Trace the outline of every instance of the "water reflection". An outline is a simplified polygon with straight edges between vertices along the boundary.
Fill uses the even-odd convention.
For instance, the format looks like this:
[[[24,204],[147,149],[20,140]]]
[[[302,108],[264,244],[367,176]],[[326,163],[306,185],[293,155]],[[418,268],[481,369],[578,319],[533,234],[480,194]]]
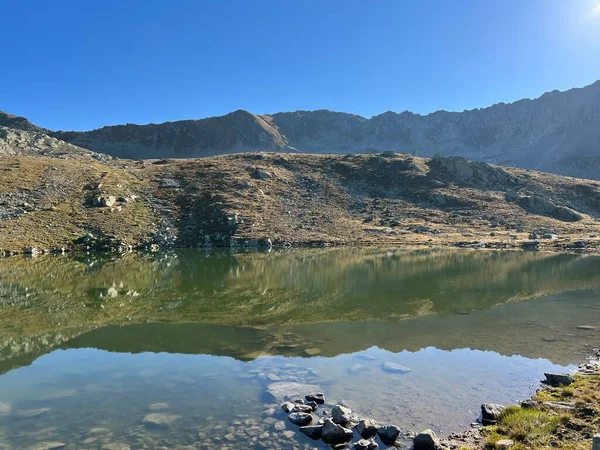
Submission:
[[[0,448],[20,448],[42,441],[59,441],[76,448],[119,448],[154,448],[190,445],[194,448],[270,448],[315,447],[286,423],[287,436],[272,427],[284,417],[262,414],[275,402],[264,395],[269,384],[288,380],[316,385],[333,400],[345,402],[361,413],[408,428],[434,427],[444,433],[462,428],[476,417],[479,404],[487,400],[507,403],[530,395],[543,371],[560,370],[584,358],[587,346],[598,341],[598,330],[589,327],[600,320],[600,258],[586,256],[514,252],[334,250],[233,255],[192,252],[112,258],[104,257],[16,259],[0,260],[0,375],[0,444]],[[166,428],[150,428],[142,422],[156,404],[163,404],[156,413],[176,417]],[[392,374],[382,369],[384,362],[396,362],[412,369],[407,375]]]

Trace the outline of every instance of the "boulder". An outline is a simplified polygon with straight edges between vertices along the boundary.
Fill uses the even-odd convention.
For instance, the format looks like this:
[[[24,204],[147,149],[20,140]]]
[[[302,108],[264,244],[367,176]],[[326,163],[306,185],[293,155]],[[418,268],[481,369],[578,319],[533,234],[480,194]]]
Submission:
[[[299,428],[299,431],[304,434],[310,438],[314,440],[318,440],[321,439],[323,430],[323,426],[321,425],[316,425],[312,426],[303,426]]]
[[[482,419],[482,425],[491,425],[496,424],[501,414],[505,407],[501,405],[492,403],[485,403],[481,405]]]
[[[413,440],[413,450],[436,450],[440,448],[440,443],[435,434],[431,429],[426,429],[417,435]]]
[[[544,373],[545,378],[546,378],[543,382],[548,385],[553,387],[557,387],[566,386],[572,384],[574,381],[573,375],[568,374],[548,373]]]
[[[334,423],[343,425],[349,423],[352,417],[352,412],[350,409],[340,405],[336,405],[332,410],[332,419]]]
[[[323,393],[313,393],[305,396],[305,399],[310,402],[313,401],[317,403],[318,404],[324,404],[325,402],[325,398]]]
[[[371,438],[376,434],[379,427],[378,423],[371,419],[361,419],[355,428],[362,438],[367,439]]]
[[[260,168],[256,168],[252,174],[252,177],[258,179],[262,179],[264,180],[273,178],[273,175],[269,172],[265,170]]]
[[[288,415],[288,417],[289,421],[294,424],[300,426],[305,426],[311,423],[313,418],[311,414],[302,412],[293,412]]]
[[[289,402],[284,402],[281,406],[284,412],[289,413],[293,411],[296,405],[296,404],[293,403],[288,401]]]
[[[301,404],[295,404],[293,410],[293,412],[297,412],[310,413],[314,411],[311,405]]]
[[[531,196],[524,196],[519,198],[517,202],[522,208],[531,213],[535,214],[548,216],[566,222],[573,222],[581,220],[582,216],[575,211],[565,206],[557,205],[542,197],[533,195]]]
[[[340,425],[335,423],[330,419],[325,419],[323,424],[322,433],[322,438],[325,443],[334,445],[337,444],[349,442],[353,437],[353,431]]]
[[[388,446],[393,444],[396,440],[400,434],[400,429],[394,425],[384,425],[377,428],[377,433],[383,443]]]

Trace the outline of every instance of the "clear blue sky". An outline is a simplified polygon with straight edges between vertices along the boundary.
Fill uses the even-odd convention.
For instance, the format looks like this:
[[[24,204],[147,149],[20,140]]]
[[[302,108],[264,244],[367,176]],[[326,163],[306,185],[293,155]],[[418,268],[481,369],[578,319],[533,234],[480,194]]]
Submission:
[[[369,116],[389,110],[426,113],[441,109],[462,110],[537,96],[546,91],[588,85],[600,77],[600,0],[168,0],[0,0],[2,50],[0,56],[0,110],[28,117],[37,124],[53,129],[90,129],[109,124],[158,122],[223,114],[240,108],[259,113],[324,108]]]

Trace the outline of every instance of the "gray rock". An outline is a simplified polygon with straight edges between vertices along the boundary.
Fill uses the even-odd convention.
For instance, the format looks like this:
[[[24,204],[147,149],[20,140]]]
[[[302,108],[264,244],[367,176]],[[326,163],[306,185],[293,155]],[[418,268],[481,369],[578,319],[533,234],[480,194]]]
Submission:
[[[296,404],[293,403],[288,401],[282,404],[282,406],[281,406],[284,412],[289,413],[293,411],[296,405]]]
[[[305,399],[310,402],[313,401],[317,403],[318,404],[323,404],[325,403],[325,399],[324,394],[319,392],[320,393],[315,393],[309,394],[305,396]]]
[[[520,206],[527,211],[534,214],[545,215],[562,221],[571,222],[579,221],[583,218],[579,213],[565,206],[557,205],[546,199],[538,196],[525,196],[519,198],[517,201]]]
[[[275,430],[280,431],[282,431],[286,429],[286,425],[285,422],[281,421],[276,421],[274,424],[274,426]]]
[[[343,425],[349,423],[352,418],[352,412],[350,409],[340,405],[335,405],[332,410],[332,419],[334,423]]]
[[[536,250],[539,248],[540,244],[540,242],[538,241],[526,241],[522,243],[521,244],[521,248],[525,250]]]
[[[545,377],[544,383],[554,387],[566,386],[572,384],[574,380],[573,376],[569,374],[547,373],[544,373]]]
[[[354,449],[359,450],[375,450],[379,448],[378,444],[374,441],[373,440],[361,439],[353,444]]]
[[[368,439],[372,437],[376,434],[379,427],[378,423],[374,420],[370,419],[361,419],[355,427],[357,431],[364,439]]]
[[[288,417],[289,421],[294,424],[299,426],[303,426],[307,425],[311,423],[313,418],[311,414],[307,413],[299,412],[293,412],[288,415]]]
[[[321,425],[316,425],[312,426],[304,426],[299,428],[299,431],[304,434],[310,438],[314,440],[318,440],[321,439],[323,430],[323,426]]]
[[[513,191],[506,191],[505,194],[505,200],[509,202],[513,202],[517,200],[519,196],[517,192]]]
[[[269,172],[263,169],[259,168],[256,168],[252,174],[252,177],[259,179],[269,179],[273,178],[273,175]]]
[[[335,423],[330,419],[325,419],[323,424],[322,433],[322,438],[325,443],[334,445],[337,444],[349,442],[353,437],[353,431],[340,425]]]
[[[393,373],[403,374],[407,373],[411,371],[411,369],[405,366],[398,364],[390,362],[384,362],[382,366],[382,370],[386,372]]]
[[[436,450],[440,448],[440,442],[437,438],[434,432],[430,429],[426,429],[417,435],[413,440],[413,450]]]
[[[482,419],[482,425],[491,425],[496,424],[500,416],[505,407],[501,405],[492,403],[485,403],[481,405]]]
[[[310,413],[314,411],[313,407],[311,405],[301,404],[298,403],[294,405],[293,412],[299,412]]]
[[[400,434],[400,429],[393,425],[384,425],[377,428],[377,433],[380,438],[384,444],[388,445],[392,445],[396,440]]]

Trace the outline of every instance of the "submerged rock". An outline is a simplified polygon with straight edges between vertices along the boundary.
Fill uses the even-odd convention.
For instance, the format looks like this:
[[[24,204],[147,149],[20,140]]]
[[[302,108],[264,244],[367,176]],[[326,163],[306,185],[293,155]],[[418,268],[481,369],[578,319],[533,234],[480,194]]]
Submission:
[[[303,426],[307,425],[311,423],[313,418],[311,414],[307,413],[299,412],[293,412],[288,415],[288,418],[290,422],[296,425]]]
[[[144,417],[143,422],[146,425],[150,427],[164,428],[169,426],[173,422],[180,418],[180,416],[167,414],[157,413],[152,413]]]
[[[417,435],[413,440],[413,450],[436,450],[440,448],[440,443],[435,434],[431,429],[426,429]]]
[[[3,402],[0,401],[0,417],[6,416],[10,414],[11,409],[11,405],[9,403]]]
[[[377,433],[380,438],[384,444],[388,445],[392,445],[396,440],[400,434],[400,429],[393,425],[384,425],[377,428]]]
[[[66,445],[66,443],[55,441],[57,442],[41,442],[33,445],[27,448],[27,450],[54,450],[64,448]]]
[[[268,386],[266,391],[268,395],[272,397],[272,399],[278,403],[282,403],[285,401],[303,396],[307,392],[311,392],[320,391],[319,386],[315,385],[297,382],[285,382],[281,381],[272,383]]]
[[[337,444],[349,442],[353,437],[353,431],[333,422],[331,419],[325,419],[323,424],[322,433],[322,438],[325,443],[332,444]]]
[[[386,372],[402,374],[407,373],[411,371],[411,369],[405,366],[396,363],[388,362],[384,362],[382,366],[382,370]]]
[[[362,438],[367,439],[371,438],[376,434],[379,427],[378,423],[374,420],[370,419],[361,419],[355,428]]]
[[[310,438],[314,440],[318,440],[321,439],[323,430],[323,426],[321,425],[316,425],[312,426],[303,426],[299,428],[299,431],[304,434]]]
[[[553,387],[568,386],[574,382],[574,377],[569,374],[545,373],[546,380],[544,380],[544,383]]]
[[[501,414],[505,407],[501,405],[492,403],[485,403],[481,405],[482,417],[482,425],[491,425],[496,424]]]

